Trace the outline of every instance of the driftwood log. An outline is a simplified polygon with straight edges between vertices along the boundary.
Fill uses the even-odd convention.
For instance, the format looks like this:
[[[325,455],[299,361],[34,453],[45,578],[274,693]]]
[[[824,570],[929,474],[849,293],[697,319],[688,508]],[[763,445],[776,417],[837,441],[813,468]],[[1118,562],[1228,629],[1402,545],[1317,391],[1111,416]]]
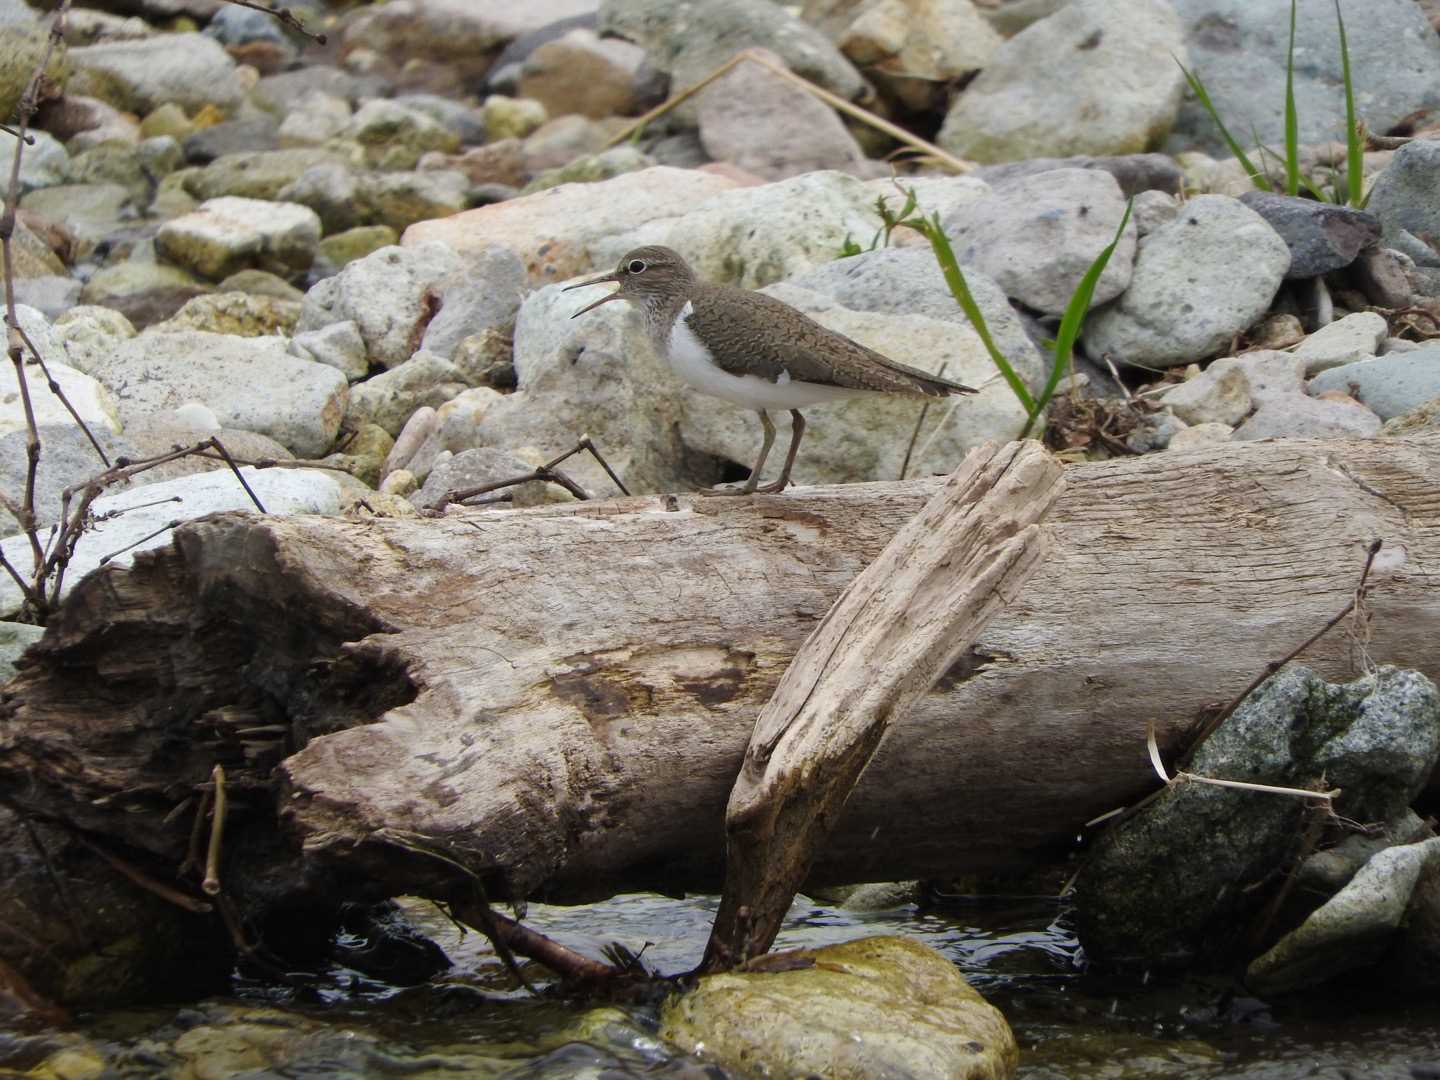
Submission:
[[[263,914],[404,893],[446,896],[468,881],[499,897],[579,901],[629,889],[714,890],[721,883],[724,809],[756,717],[798,647],[846,587],[937,489],[938,479],[802,490],[747,500],[660,496],[517,511],[455,511],[440,519],[350,520],[219,515],[178,529],[172,546],[94,575],[77,587],[0,702],[0,799],[24,820],[55,836],[82,836],[157,880],[170,882],[191,849],[198,802],[217,762],[231,779],[222,882],[242,932]],[[1143,735],[1151,719],[1171,751],[1205,705],[1222,702],[1345,604],[1372,539],[1386,542],[1372,574],[1373,657],[1440,675],[1433,643],[1440,628],[1440,438],[1248,443],[1073,467],[1048,523],[1056,538],[1049,559],[934,688],[891,728],[812,868],[819,884],[1027,867],[1069,847],[1081,823],[1153,788]],[[1352,673],[1351,643],[1332,633],[1307,658],[1330,678]],[[27,829],[0,829],[0,862],[19,867]],[[0,936],[4,957],[23,962],[25,949]],[[86,881],[110,881],[115,872],[93,864]],[[14,911],[0,880],[0,916]],[[52,854],[45,872],[69,872]]]
[[[726,812],[725,885],[702,965],[705,970],[728,969],[764,954],[772,944],[820,848],[826,843],[854,786],[893,723],[902,718],[974,642],[991,616],[1015,598],[1049,551],[1049,536],[1039,525],[1063,489],[1062,468],[1036,441],[978,448],[848,587],[799,649],[756,721]]]

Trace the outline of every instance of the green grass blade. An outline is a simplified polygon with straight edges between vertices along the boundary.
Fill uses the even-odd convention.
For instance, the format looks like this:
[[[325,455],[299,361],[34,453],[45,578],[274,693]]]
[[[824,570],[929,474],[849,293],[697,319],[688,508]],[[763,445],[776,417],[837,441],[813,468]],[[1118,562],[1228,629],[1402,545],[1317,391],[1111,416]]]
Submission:
[[[1035,422],[1053,397],[1064,375],[1071,365],[1074,347],[1084,323],[1098,282],[1118,245],[1131,218],[1134,203],[1132,198],[1127,205],[1114,237],[1087,269],[1068,302],[1059,326],[1053,348],[1053,363],[1049,376],[1021,438],[1028,435]]]
[[[1294,49],[1296,29],[1297,0],[1291,0],[1290,13],[1289,40],[1287,55],[1285,105],[1285,190],[1287,195],[1296,196],[1299,191],[1298,115],[1294,95]]]
[[[1201,80],[1172,55],[1197,99],[1213,121],[1232,154],[1242,165],[1256,188],[1263,191],[1270,191],[1271,187],[1268,180],[1260,170],[1255,167],[1241,146],[1234,138],[1226,127]]]
[[[1350,62],[1346,32],[1339,0],[1334,0],[1342,65],[1342,72],[1345,97],[1347,160],[1347,193],[1349,204],[1357,208],[1362,208],[1367,200],[1363,192],[1364,180],[1363,143],[1356,115]]]
[[[930,243],[949,290],[968,318],[995,365],[1033,422],[1036,411],[1035,401],[1027,386],[995,343],[983,316],[969,289],[949,241],[941,226],[938,212],[927,217],[919,216],[905,223],[923,234]]]

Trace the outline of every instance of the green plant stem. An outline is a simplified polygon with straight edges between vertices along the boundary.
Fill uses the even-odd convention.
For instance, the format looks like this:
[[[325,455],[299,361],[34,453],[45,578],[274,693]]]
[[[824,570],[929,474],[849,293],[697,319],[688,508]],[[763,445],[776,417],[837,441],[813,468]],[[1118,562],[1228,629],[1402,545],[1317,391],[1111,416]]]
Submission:
[[[1178,58],[1172,56],[1180,68],[1191,90],[1216,125],[1233,156],[1239,161],[1256,188],[1267,192],[1272,190],[1268,179],[1253,163],[1225,125],[1201,80],[1181,63]]]
[[[1299,181],[1298,116],[1294,94],[1294,49],[1298,0],[1291,0],[1286,72],[1286,90],[1284,103],[1286,164],[1286,194],[1293,197],[1299,194]]]
[[[1362,209],[1367,201],[1363,191],[1364,183],[1363,141],[1355,110],[1355,103],[1347,37],[1339,0],[1334,1],[1342,65],[1342,73],[1345,98],[1347,161],[1347,199],[1351,206]]]

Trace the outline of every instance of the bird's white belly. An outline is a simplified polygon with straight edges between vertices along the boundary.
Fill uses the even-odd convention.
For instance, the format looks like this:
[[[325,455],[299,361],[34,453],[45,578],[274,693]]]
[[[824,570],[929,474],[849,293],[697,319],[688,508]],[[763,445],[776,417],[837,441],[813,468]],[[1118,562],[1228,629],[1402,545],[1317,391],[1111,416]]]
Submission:
[[[667,351],[670,368],[681,381],[702,392],[753,410],[791,409],[867,395],[868,391],[851,389],[792,380],[785,374],[778,383],[753,375],[734,376],[716,365],[709,350],[687,325],[686,318],[693,309],[687,302],[672,328]]]

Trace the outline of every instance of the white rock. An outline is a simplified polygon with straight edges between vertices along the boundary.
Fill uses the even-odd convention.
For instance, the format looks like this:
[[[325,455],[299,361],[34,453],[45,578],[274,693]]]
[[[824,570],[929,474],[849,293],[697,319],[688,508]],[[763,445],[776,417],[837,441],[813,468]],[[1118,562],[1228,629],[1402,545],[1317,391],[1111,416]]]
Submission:
[[[47,369],[65,397],[87,425],[117,433],[122,430],[115,401],[105,386],[89,375],[59,362],[47,364]],[[25,364],[26,384],[37,426],[74,423],[73,418],[57,396],[51,393],[44,374],[38,364]],[[27,420],[14,366],[8,362],[0,365],[0,435],[27,429]]]
[[[365,378],[369,370],[365,343],[358,326],[353,320],[346,319],[314,330],[297,333],[291,341],[290,351],[301,358],[324,364],[341,371],[350,382]]]
[[[170,544],[173,534],[164,528],[170,522],[185,521],[224,510],[255,510],[254,504],[230,471],[217,470],[108,493],[97,498],[91,506],[96,525],[80,537],[65,577],[62,591],[67,593],[106,556],[115,555],[111,563],[127,567],[138,552]],[[243,467],[241,472],[270,514],[314,513],[337,514],[342,506],[342,486],[326,471],[275,468],[265,470]],[[18,534],[3,541],[0,548],[25,578],[32,572],[33,564],[28,538]],[[22,595],[7,575],[0,582],[0,612],[14,613],[20,606]]]
[[[412,414],[423,406],[436,407],[463,392],[466,387],[460,372],[452,362],[442,356],[422,350],[400,365],[356,385],[351,390],[345,420],[347,429],[354,430],[366,423],[378,424],[394,437],[399,434]]]
[[[1278,395],[1264,404],[1234,432],[1235,441],[1283,437],[1312,438],[1339,437],[1374,437],[1380,432],[1381,420],[1374,412],[1357,402],[1318,399],[1301,394],[1284,396]]]
[[[201,331],[179,331],[166,333],[146,333],[118,343],[106,355],[92,358],[92,373],[111,390],[122,422],[178,407],[188,402],[200,402],[212,410],[222,426],[269,434],[301,458],[316,458],[329,451],[346,408],[347,386],[344,376],[333,368],[289,355],[287,340],[275,337],[244,338]]]
[[[1388,334],[1388,327],[1385,319],[1376,312],[1355,312],[1324,327],[1308,336],[1295,350],[1295,355],[1304,359],[1306,377],[1312,377],[1321,372],[1341,365],[1371,358],[1377,355]]]
[[[1168,447],[1171,451],[1192,449],[1202,446],[1207,446],[1230,441],[1234,430],[1230,425],[1218,422],[1205,422],[1177,430],[1171,437]]]
[[[1189,199],[1182,213],[1140,240],[1130,286],[1116,302],[1091,314],[1082,333],[1088,354],[1110,353],[1117,361],[1160,367],[1176,366],[1212,357],[1266,312],[1290,265],[1290,252],[1283,239],[1256,213],[1229,196],[1203,195]]]
[[[281,273],[308,269],[313,261],[322,232],[320,218],[311,208],[294,203],[227,196],[204,201],[196,210],[163,223],[155,238],[157,252],[171,261],[209,279],[218,280],[244,269],[255,268]]]
[[[1223,358],[1214,362],[1200,375],[1190,379],[1164,394],[1160,400],[1189,425],[1216,423],[1234,426],[1251,411],[1252,405],[1248,382],[1239,359]]]

